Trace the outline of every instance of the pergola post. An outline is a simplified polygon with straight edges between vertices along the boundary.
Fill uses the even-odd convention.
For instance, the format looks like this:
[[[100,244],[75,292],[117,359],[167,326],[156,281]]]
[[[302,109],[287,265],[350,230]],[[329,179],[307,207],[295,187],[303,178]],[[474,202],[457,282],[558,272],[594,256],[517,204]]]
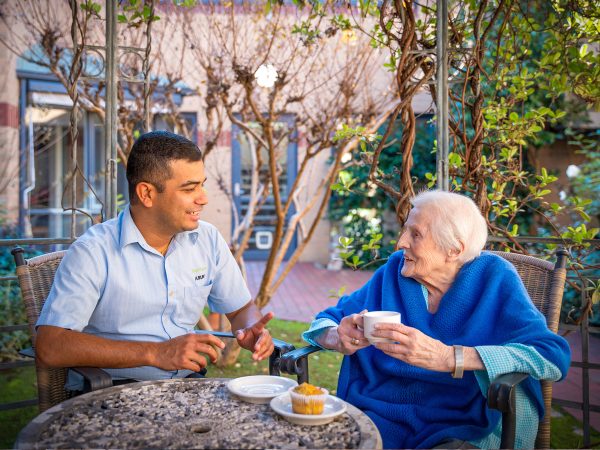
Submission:
[[[116,78],[117,34],[117,2],[106,1],[106,50],[105,79],[106,83],[105,100],[105,178],[105,195],[104,202],[106,210],[104,220],[116,217],[117,213],[117,94]]]
[[[448,9],[447,0],[436,0],[437,8],[436,41],[436,55],[437,59],[436,78],[436,86],[437,118],[436,122],[437,128],[437,150],[436,157],[437,167],[436,171],[437,175],[437,188],[445,191],[449,191],[449,174],[448,165],[449,143],[448,112],[449,97],[448,96]]]

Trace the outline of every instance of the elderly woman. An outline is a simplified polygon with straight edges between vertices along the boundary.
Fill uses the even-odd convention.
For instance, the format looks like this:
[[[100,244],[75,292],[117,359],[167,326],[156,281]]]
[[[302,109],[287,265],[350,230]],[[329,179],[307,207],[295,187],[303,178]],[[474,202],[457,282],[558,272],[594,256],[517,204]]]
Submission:
[[[475,204],[467,197],[453,193],[430,191],[417,195],[399,242],[399,248],[360,290],[340,299],[337,305],[319,313],[304,337],[307,342],[345,354],[339,377],[337,395],[367,413],[377,425],[386,448],[426,448],[457,440],[467,445],[487,448],[500,447],[501,414],[486,407],[486,395],[490,380],[501,374],[513,372],[525,372],[531,375],[518,390],[517,409],[526,419],[518,423],[516,446],[522,448],[533,448],[539,419],[545,414],[539,380],[559,380],[565,376],[570,363],[570,350],[565,340],[548,330],[543,316],[531,302],[521,280],[511,264],[498,256],[482,251],[487,238],[487,224]],[[362,330],[364,311],[388,310],[400,312],[402,324],[378,324],[373,336],[390,339],[390,343],[369,343]]]

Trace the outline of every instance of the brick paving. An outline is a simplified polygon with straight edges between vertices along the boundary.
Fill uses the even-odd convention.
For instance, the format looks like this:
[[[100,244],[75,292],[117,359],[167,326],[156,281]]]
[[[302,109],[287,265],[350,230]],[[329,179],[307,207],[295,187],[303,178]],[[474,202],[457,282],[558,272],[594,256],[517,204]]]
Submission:
[[[337,299],[330,297],[332,289],[336,291],[345,285],[347,294],[359,288],[369,279],[372,273],[348,270],[332,271],[317,267],[311,263],[297,263],[287,276],[268,305],[264,308],[264,312],[273,312],[278,319],[291,320],[310,323],[316,314],[327,307],[337,303]],[[247,279],[249,288],[253,296],[257,293],[264,268],[264,262],[246,262]]]
[[[291,320],[309,323],[314,318],[315,314],[327,307],[335,304],[337,300],[329,297],[332,289],[337,290],[345,285],[347,294],[359,288],[369,279],[372,273],[348,270],[332,271],[317,267],[311,263],[298,263],[288,275],[277,291],[269,304],[264,308],[264,312],[272,311],[278,319]],[[554,397],[574,401],[582,401],[582,368],[571,368],[566,379],[554,385]],[[253,297],[258,290],[264,267],[264,262],[247,262],[247,275],[249,287]],[[589,370],[590,384],[590,404],[595,405],[600,405],[600,370]],[[581,337],[579,333],[572,333],[566,337],[571,347],[573,361],[581,361]],[[590,353],[589,360],[594,363],[600,363],[600,336],[591,335],[589,349]],[[590,415],[590,423],[593,428],[600,431],[600,413],[592,413]],[[582,411],[567,409],[569,413],[582,420]]]

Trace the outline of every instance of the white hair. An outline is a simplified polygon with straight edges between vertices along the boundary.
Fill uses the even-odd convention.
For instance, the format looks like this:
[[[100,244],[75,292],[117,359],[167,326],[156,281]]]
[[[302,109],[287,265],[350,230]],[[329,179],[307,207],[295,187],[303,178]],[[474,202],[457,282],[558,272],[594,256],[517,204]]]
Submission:
[[[414,207],[429,213],[433,219],[431,229],[432,236],[437,245],[445,251],[460,250],[463,245],[465,249],[458,260],[463,264],[470,261],[479,256],[486,243],[488,234],[486,221],[473,200],[463,195],[438,190],[424,191],[416,195],[411,202]]]

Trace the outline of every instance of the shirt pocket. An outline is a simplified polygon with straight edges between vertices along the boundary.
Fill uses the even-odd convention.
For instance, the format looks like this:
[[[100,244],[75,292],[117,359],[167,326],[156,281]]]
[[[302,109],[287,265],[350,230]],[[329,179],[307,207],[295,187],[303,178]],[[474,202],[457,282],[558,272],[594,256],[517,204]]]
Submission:
[[[178,303],[176,317],[179,324],[189,330],[192,330],[199,320],[203,312],[203,308],[207,304],[207,300],[212,288],[212,284],[209,285],[185,287],[182,301]]]

